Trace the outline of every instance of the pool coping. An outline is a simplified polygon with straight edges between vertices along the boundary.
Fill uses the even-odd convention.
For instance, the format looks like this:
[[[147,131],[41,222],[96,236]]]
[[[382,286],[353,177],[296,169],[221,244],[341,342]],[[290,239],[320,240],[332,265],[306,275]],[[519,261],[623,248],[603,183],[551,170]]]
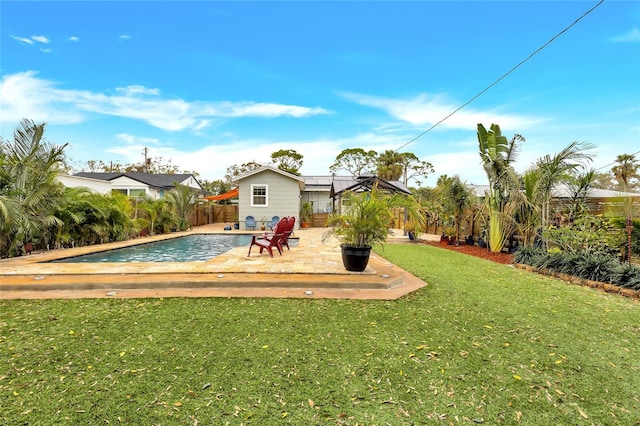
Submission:
[[[42,263],[50,260],[112,249],[142,243],[141,239],[91,246],[49,251],[0,261],[0,299],[29,298],[128,297],[276,297],[396,299],[427,284],[373,253],[366,271],[359,273],[346,271],[342,265],[339,246],[336,242],[328,243],[322,241],[322,234],[327,228],[310,228],[296,231],[299,245],[271,258],[267,253],[246,255],[248,247],[239,247],[205,262],[169,262],[124,264],[108,263]],[[209,233],[249,233],[245,231],[224,231],[222,226],[208,225],[185,232],[144,237],[144,243],[187,235]]]

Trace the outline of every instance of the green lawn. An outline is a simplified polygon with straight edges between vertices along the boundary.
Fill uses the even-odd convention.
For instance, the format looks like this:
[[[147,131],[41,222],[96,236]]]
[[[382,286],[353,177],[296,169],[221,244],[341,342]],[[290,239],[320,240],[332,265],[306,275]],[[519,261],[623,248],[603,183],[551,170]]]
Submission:
[[[0,301],[0,424],[83,424],[188,425],[292,424],[387,425],[476,424],[567,425],[640,425],[640,303],[505,266],[424,245],[387,245],[380,254],[427,281],[430,285],[398,301],[363,301],[296,299],[167,299]]]

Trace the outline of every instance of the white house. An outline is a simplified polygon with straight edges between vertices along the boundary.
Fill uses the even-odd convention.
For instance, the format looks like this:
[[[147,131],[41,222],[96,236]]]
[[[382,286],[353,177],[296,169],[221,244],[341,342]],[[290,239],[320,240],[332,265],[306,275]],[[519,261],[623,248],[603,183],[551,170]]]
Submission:
[[[150,197],[154,199],[158,199],[163,198],[166,192],[175,188],[175,184],[184,185],[199,191],[203,190],[200,184],[192,174],[152,174],[137,172],[106,172],[102,173],[84,172],[79,172],[72,177],[87,178],[94,180],[100,180],[109,183],[113,192],[120,192],[128,196],[135,197]]]
[[[66,187],[80,187],[87,188],[92,191],[98,193],[105,195],[111,193],[112,189],[111,183],[107,181],[85,177],[80,176],[64,175],[59,175],[55,178]]]

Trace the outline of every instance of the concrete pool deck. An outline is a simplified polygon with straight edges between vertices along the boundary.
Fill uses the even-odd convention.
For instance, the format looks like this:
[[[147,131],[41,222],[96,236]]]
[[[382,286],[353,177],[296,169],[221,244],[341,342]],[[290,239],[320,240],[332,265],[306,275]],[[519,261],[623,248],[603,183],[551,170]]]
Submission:
[[[271,258],[265,250],[261,255],[255,247],[247,258],[248,246],[237,247],[208,261],[200,262],[114,263],[43,263],[52,260],[192,234],[243,233],[248,231],[223,231],[224,223],[196,227],[191,231],[159,235],[121,242],[43,252],[20,257],[0,260],[0,299],[164,297],[286,297],[311,298],[396,299],[426,285],[426,283],[373,253],[365,272],[357,273],[346,271],[342,264],[340,249],[337,241],[322,242],[322,235],[328,228],[312,228],[296,231],[293,237],[298,238],[298,244]],[[387,243],[410,243],[400,230],[396,230]]]

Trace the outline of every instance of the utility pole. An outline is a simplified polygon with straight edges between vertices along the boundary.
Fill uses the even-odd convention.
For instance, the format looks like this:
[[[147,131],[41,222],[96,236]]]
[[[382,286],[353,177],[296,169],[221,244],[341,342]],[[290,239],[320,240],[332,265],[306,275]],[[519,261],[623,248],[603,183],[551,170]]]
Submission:
[[[147,173],[149,173],[149,167],[151,163],[151,158],[148,157],[148,148],[146,147],[144,147],[144,152],[143,150],[144,158],[144,171]]]

